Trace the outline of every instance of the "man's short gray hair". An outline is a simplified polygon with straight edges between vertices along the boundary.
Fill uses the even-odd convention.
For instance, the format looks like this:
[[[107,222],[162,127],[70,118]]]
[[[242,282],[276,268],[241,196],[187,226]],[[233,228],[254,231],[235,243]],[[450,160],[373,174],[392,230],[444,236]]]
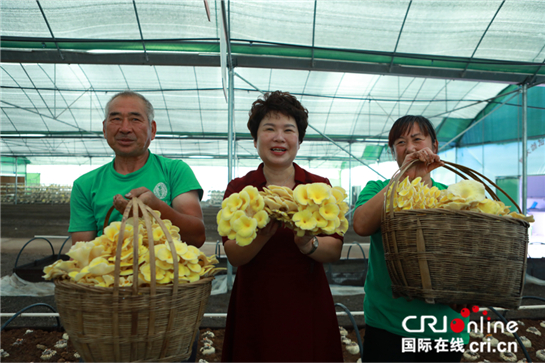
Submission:
[[[154,119],[154,109],[152,104],[142,95],[138,93],[131,91],[126,91],[120,92],[111,97],[111,98],[106,105],[105,110],[105,119],[107,119],[110,111],[109,109],[111,104],[113,100],[119,97],[138,97],[143,101],[145,105],[147,118],[151,127],[151,123]]]

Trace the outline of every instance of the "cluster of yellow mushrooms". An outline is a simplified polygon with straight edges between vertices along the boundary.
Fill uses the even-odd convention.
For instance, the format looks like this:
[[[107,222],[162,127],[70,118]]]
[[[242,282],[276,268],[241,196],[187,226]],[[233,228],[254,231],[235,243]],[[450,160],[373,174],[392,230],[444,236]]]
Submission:
[[[289,188],[271,185],[261,192],[253,186],[247,186],[238,193],[233,193],[223,201],[222,208],[217,215],[218,231],[221,236],[225,236],[242,246],[250,244],[255,238],[257,234],[257,229],[265,227],[272,217],[297,232],[297,236],[302,236],[306,233],[313,235],[325,234],[330,235],[336,233],[344,235],[348,228],[348,222],[345,216],[348,210],[348,205],[343,201],[347,196],[343,188],[339,187],[331,187],[324,183],[299,184],[294,190]]]
[[[502,202],[486,198],[485,193],[485,188],[483,184],[474,180],[463,180],[457,183],[450,185],[446,190],[440,190],[434,186],[430,188],[424,183],[420,177],[415,178],[411,183],[408,177],[398,184],[393,200],[394,211],[422,209],[442,208],[453,210],[462,210],[486,213],[502,216],[509,216],[525,220],[528,222],[534,222],[533,216],[525,216],[522,214],[514,212],[509,212],[509,207]],[[388,191],[387,196],[386,211],[390,212],[390,199],[393,186],[392,184]]]
[[[114,275],[117,244],[121,226],[121,222],[113,222],[104,230],[104,234],[89,242],[76,242],[67,254],[72,259],[68,261],[59,260],[44,268],[44,279],[66,278],[75,283],[103,287],[111,287],[114,283]],[[162,285],[171,283],[174,278],[174,263],[178,264],[179,283],[187,283],[198,281],[201,277],[212,276],[219,270],[213,266],[218,262],[215,256],[207,256],[197,248],[181,241],[178,227],[173,225],[170,220],[162,219],[172,238],[175,251],[173,252],[162,228],[156,223],[152,224],[154,245],[156,283]],[[132,286],[135,274],[138,278],[138,286],[147,285],[151,282],[151,268],[149,246],[153,244],[148,239],[144,219],[140,217],[138,227],[138,270],[136,275],[133,270],[134,263],[133,254],[134,226],[128,222],[124,227],[124,231],[120,262],[120,286]],[[160,215],[159,211],[154,212]]]

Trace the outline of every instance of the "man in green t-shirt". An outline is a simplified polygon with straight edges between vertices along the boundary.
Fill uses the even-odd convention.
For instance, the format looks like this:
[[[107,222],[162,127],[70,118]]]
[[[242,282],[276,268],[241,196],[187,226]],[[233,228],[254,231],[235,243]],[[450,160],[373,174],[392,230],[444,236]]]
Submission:
[[[70,230],[73,244],[79,241],[90,241],[102,234],[102,229],[107,212],[112,205],[116,208],[109,221],[120,220],[130,198],[138,197],[147,205],[161,213],[161,218],[171,220],[173,224],[180,228],[180,236],[184,242],[199,247],[205,242],[205,230],[200,202],[203,191],[190,167],[181,160],[171,160],[151,153],[148,149],[151,142],[155,137],[157,127],[154,118],[153,106],[145,97],[135,92],[126,91],[114,95],[106,105],[103,127],[103,134],[115,154],[113,161],[78,178],[74,183],[71,198]]]

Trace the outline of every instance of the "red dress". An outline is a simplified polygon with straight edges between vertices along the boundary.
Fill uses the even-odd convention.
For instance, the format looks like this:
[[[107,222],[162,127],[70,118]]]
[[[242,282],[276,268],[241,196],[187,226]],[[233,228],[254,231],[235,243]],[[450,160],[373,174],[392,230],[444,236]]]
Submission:
[[[322,264],[301,253],[295,244],[293,231],[287,228],[279,228],[275,234],[249,263],[238,267],[229,305],[222,356],[222,362],[343,362],[343,357],[338,324],[332,296]],[[246,185],[253,185],[261,191],[266,184],[262,165],[242,178],[236,178],[229,183],[224,198],[243,189]],[[330,184],[327,179],[307,172],[295,164],[295,185],[317,182],[323,182]],[[337,238],[342,239],[339,235],[332,235]]]

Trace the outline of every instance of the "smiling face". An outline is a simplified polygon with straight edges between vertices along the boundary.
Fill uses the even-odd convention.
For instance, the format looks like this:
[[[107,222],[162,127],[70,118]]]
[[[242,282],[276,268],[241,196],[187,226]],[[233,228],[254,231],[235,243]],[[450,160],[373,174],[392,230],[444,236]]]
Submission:
[[[275,113],[271,112],[264,117],[259,125],[257,132],[257,138],[254,143],[260,157],[268,167],[276,167],[280,166],[287,167],[291,166],[296,156],[300,145],[299,140],[299,134],[296,122],[294,118],[280,113]]]
[[[110,104],[107,117],[103,122],[103,133],[109,145],[114,151],[116,155],[122,157],[135,157],[140,156],[146,153],[152,139],[154,139],[156,131],[156,125],[155,121],[148,122],[147,118],[145,105],[143,101],[137,97],[131,97],[121,96],[114,99]]]
[[[418,123],[414,123],[408,130],[406,133],[394,141],[393,146],[394,155],[399,166],[401,166],[407,155],[416,151],[418,151],[426,147],[430,148],[435,154],[438,150],[438,143],[437,139],[434,144],[430,135],[426,135],[421,129]]]

